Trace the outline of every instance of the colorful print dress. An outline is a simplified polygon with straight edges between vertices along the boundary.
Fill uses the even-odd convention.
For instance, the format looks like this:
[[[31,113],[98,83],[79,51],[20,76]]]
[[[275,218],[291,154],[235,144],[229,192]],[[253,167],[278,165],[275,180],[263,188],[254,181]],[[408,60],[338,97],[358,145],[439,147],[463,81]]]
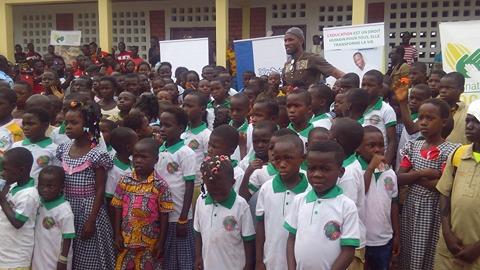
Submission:
[[[134,171],[122,177],[118,184],[113,198],[111,204],[117,208],[121,208],[122,212],[122,221],[121,228],[125,249],[121,250],[117,257],[115,269],[142,269],[146,270],[161,269],[161,262],[154,258],[152,253],[159,236],[161,226],[159,218],[161,213],[168,213],[173,211],[173,203],[170,191],[166,182],[154,172],[145,180],[139,180]]]
[[[104,204],[102,204],[97,216],[94,236],[85,240],[81,238],[83,227],[89,216],[92,210],[95,197],[95,169],[101,167],[108,171],[112,166],[112,160],[108,154],[97,147],[93,148],[84,156],[77,158],[70,157],[69,153],[73,142],[62,144],[57,148],[56,156],[60,161],[65,172],[65,186],[64,191],[66,200],[70,203],[74,216],[74,222],[75,230],[79,236],[73,240],[73,269],[92,270],[97,270],[114,269],[113,231]]]
[[[413,184],[409,186],[409,191],[403,207],[401,218],[401,234],[400,269],[405,270],[417,269],[426,270],[433,269],[434,262],[435,250],[439,236],[440,221],[439,194],[437,191],[432,191],[424,187],[417,184]],[[449,155],[457,149],[458,145],[446,141],[439,145],[421,150],[426,140],[413,140],[406,143],[405,147],[402,151],[404,157],[399,167],[410,169],[416,171],[428,168],[443,171],[445,165]]]

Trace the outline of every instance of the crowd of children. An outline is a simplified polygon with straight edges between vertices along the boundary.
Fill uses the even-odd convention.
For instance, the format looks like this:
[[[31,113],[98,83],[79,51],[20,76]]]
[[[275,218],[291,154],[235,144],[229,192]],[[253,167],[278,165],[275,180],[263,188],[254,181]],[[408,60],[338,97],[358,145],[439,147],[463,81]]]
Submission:
[[[2,177],[0,181],[0,269],[162,269],[167,270],[210,269],[352,269],[419,269],[480,269],[480,216],[478,210],[480,199],[480,101],[474,101],[468,106],[460,100],[465,80],[461,73],[432,71],[428,77],[425,64],[401,65],[403,73],[392,70],[387,76],[376,70],[367,71],[362,78],[348,72],[331,87],[320,82],[307,87],[281,87],[280,73],[257,77],[251,71],[244,74],[244,90],[233,90],[231,75],[221,66],[205,66],[200,74],[184,68],[177,69],[174,82],[170,63],[160,63],[156,70],[125,51],[125,45],[120,43],[117,58],[87,50],[78,63],[83,69],[88,61],[105,63],[101,68],[80,72],[66,84],[62,73],[50,68],[41,71],[41,92],[35,92],[32,83],[17,79],[12,86],[0,83],[0,149]],[[391,53],[392,63],[403,54],[400,48]],[[129,72],[115,74],[116,63]]]

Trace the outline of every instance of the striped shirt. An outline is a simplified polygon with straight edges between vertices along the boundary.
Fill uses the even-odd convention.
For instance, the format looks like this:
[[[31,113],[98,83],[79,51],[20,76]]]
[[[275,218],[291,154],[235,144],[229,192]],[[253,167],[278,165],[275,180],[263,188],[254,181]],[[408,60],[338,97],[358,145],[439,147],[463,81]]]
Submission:
[[[418,58],[418,53],[417,49],[413,46],[411,45],[407,45],[409,46],[404,46],[405,52],[404,56],[404,60],[406,61],[408,65],[411,65],[414,61],[414,59]]]

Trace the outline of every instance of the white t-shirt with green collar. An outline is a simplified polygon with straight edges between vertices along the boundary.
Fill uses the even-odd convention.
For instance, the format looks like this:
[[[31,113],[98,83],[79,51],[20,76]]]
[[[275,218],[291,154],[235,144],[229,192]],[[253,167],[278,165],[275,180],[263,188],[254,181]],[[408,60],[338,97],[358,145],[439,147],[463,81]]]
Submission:
[[[30,178],[28,182],[21,186],[14,184],[10,187],[9,191],[5,197],[15,213],[15,218],[25,224],[19,229],[17,229],[11,225],[3,210],[0,210],[0,238],[2,242],[0,246],[0,268],[30,268],[34,246],[34,237],[35,223],[40,200],[34,179]]]
[[[49,165],[60,165],[60,163],[56,157],[56,150],[58,146],[57,144],[53,143],[52,139],[47,137],[39,142],[33,143],[27,138],[21,141],[17,142],[12,145],[12,148],[17,147],[22,147],[28,149],[31,153],[33,157],[33,162],[30,174],[32,178],[34,178],[36,184],[38,184],[38,177],[41,170],[45,167]]]
[[[365,185],[362,168],[354,153],[344,160],[342,166],[344,167],[345,171],[342,177],[337,181],[337,185],[343,190],[343,194],[354,202],[357,208],[359,217],[360,241],[360,248],[364,248],[366,241],[366,231],[364,223],[365,217],[364,213],[365,195]]]
[[[306,152],[306,147],[308,142],[308,138],[310,131],[315,127],[309,122],[306,128],[300,131],[297,131],[293,126],[291,122],[287,127],[289,129],[297,133],[304,144],[304,152]]]
[[[195,152],[189,147],[185,145],[184,140],[180,140],[175,144],[168,147],[164,144],[160,147],[159,160],[154,168],[160,176],[168,183],[174,204],[174,211],[169,214],[169,222],[177,222],[180,216],[182,210],[185,191],[185,181],[195,181],[196,171],[196,163]],[[192,218],[191,206],[188,215],[188,219]]]
[[[105,197],[110,198],[110,200],[113,196],[115,192],[117,185],[121,178],[122,177],[128,173],[132,172],[131,165],[129,164],[124,163],[121,161],[116,157],[114,157],[113,160],[113,164],[112,168],[108,171],[107,179],[105,187]]]
[[[319,197],[316,192],[312,189],[296,196],[285,220],[284,227],[287,231],[296,236],[294,251],[297,267],[297,269],[330,269],[341,251],[342,246],[358,247],[360,243],[360,238],[359,221],[357,209],[353,201],[344,195],[343,196],[341,187],[335,186],[325,194]]]
[[[391,221],[391,209],[392,201],[398,201],[398,192],[397,177],[395,173],[391,168],[382,172],[374,172],[371,181],[370,186],[365,198],[365,207],[364,205],[366,220],[365,218],[366,236],[366,246],[382,246],[387,244],[393,237],[393,229]],[[368,163],[363,158],[359,156],[358,159],[364,171],[368,168]]]
[[[300,173],[300,181],[293,189],[287,189],[281,179],[278,173],[273,179],[266,182],[259,190],[255,214],[258,221],[264,220],[265,232],[264,255],[263,261],[268,269],[274,269],[278,270],[287,269],[287,262],[285,254],[285,248],[287,244],[288,232],[283,227],[283,223],[286,217],[292,209],[293,202],[296,196],[306,191],[309,185],[306,176]]]
[[[32,263],[32,269],[56,269],[57,263],[62,250],[62,245],[63,239],[75,239],[74,216],[70,204],[65,199],[63,195],[58,198],[49,202],[41,202],[38,212],[35,230],[35,244]],[[70,248],[68,259],[67,269],[71,269],[72,252],[72,248]]]
[[[238,126],[237,130],[239,133],[239,135],[248,136],[248,129],[249,125],[248,121],[245,120],[243,124],[239,127]],[[231,157],[235,159],[243,161],[242,157],[241,159],[240,147],[238,145]],[[248,146],[248,139],[247,141],[247,146],[246,148],[247,154],[244,158],[249,156],[250,154],[250,150]],[[231,120],[229,124],[230,125],[232,126],[233,122]],[[247,169],[242,167],[243,171]]]
[[[243,269],[245,265],[245,260],[244,241],[253,241],[255,237],[255,231],[248,204],[243,198],[239,196],[232,190],[226,200],[222,202],[216,202],[208,194],[205,198],[197,200],[195,211],[194,226],[195,233],[201,234],[202,240],[202,254],[204,269],[218,270],[233,269]]]
[[[395,126],[397,122],[396,114],[392,107],[387,103],[383,101],[383,98],[378,98],[377,102],[371,107],[366,110],[362,118],[358,120],[364,127],[369,125],[377,127],[383,134],[385,146],[388,146],[387,129],[389,127]]]
[[[208,150],[208,144],[211,132],[207,127],[207,123],[202,123],[201,125],[195,128],[188,127],[185,132],[180,137],[185,141],[185,145],[189,147],[195,152],[196,166],[196,177],[195,182],[197,185],[202,182],[200,170],[201,163],[207,154]]]
[[[322,127],[327,129],[330,130],[332,125],[332,118],[330,114],[328,113],[323,113],[323,114],[315,116],[314,116],[310,119],[310,123],[312,124],[314,128],[318,127]]]
[[[271,162],[267,163],[269,164],[263,165],[261,169],[254,170],[249,179],[248,187],[250,192],[252,195],[256,193],[260,189],[262,185],[273,178],[278,172]]]

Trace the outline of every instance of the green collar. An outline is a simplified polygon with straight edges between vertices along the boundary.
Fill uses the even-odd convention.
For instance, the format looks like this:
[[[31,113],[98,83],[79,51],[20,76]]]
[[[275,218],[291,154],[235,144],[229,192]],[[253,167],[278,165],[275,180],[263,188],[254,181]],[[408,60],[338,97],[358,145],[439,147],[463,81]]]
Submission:
[[[357,155],[357,159],[359,162],[363,170],[366,170],[367,169],[369,164],[364,158],[359,155]]]
[[[418,117],[418,113],[412,113],[411,116],[411,120],[416,120]]]
[[[52,139],[48,137],[47,137],[42,140],[34,143],[33,143],[27,138],[26,138],[22,141],[22,145],[25,146],[34,144],[42,148],[44,148],[51,144],[52,144]]]
[[[220,107],[222,106],[228,108],[230,107],[230,101],[227,99],[225,99],[223,103],[220,105],[215,106],[214,104],[214,100],[210,101],[207,105],[207,108],[211,108]]]
[[[356,155],[354,154],[350,155],[348,158],[344,159],[344,160],[342,164],[342,168],[343,166],[344,168],[348,166],[353,163],[356,159]]]
[[[307,126],[304,130],[298,131],[293,127],[292,123],[289,124],[287,128],[295,132],[301,136],[305,138],[308,138],[308,136],[311,130],[314,128],[312,124],[309,122]]]
[[[121,161],[116,157],[113,160],[113,164],[119,168],[124,171],[130,168],[130,164],[125,163]]]
[[[162,152],[168,151],[169,152],[172,154],[173,154],[179,150],[183,145],[184,147],[184,140],[179,140],[178,142],[171,146],[167,147],[165,144],[166,142],[163,143],[161,147],[160,145],[159,151]]]
[[[67,122],[63,121],[60,126],[59,130],[59,134],[65,134],[66,124],[66,123]]]
[[[252,161],[256,159],[256,154],[254,151],[249,157],[249,161]]]
[[[41,204],[48,210],[50,210],[56,207],[66,201],[65,200],[63,193],[62,195],[55,199],[51,201],[45,202],[42,197],[41,202]]]
[[[208,205],[212,204],[217,203],[229,209],[231,209],[233,206],[237,196],[236,192],[232,189],[231,190],[227,198],[223,201],[219,202],[215,202],[212,197],[208,193],[205,200],[205,204]]]
[[[319,197],[314,189],[312,189],[307,193],[306,198],[306,202],[309,203],[316,201],[318,199],[328,199],[335,198],[343,193],[342,189],[336,185],[335,186],[331,188],[328,192],[323,195]]]
[[[106,147],[108,152],[111,152],[113,148],[113,146],[111,145],[107,145]]]
[[[249,123],[248,122],[247,120],[244,120],[244,123],[239,127],[237,129],[238,132],[246,133],[248,128]],[[230,126],[233,126],[233,121],[232,119],[229,123]]]
[[[366,110],[364,114],[363,114],[364,116],[375,110],[380,110],[382,108],[383,102],[383,98],[379,97],[374,105]]]
[[[274,167],[272,163],[269,162],[267,165],[267,173],[271,176],[272,176],[278,173],[278,170]]]
[[[309,170],[308,169],[308,166],[306,160],[305,160],[301,163],[300,168],[301,169],[305,171]]]
[[[233,168],[237,167],[238,163],[239,163],[238,160],[235,160],[231,159],[231,164]]]
[[[272,185],[274,193],[278,193],[285,192],[289,189],[285,186],[279,174],[276,174],[272,181]],[[296,186],[290,190],[296,194],[298,194],[304,192],[308,186],[308,182],[304,174],[299,172],[300,180]]]
[[[310,123],[312,123],[316,121],[329,118],[329,115],[326,113],[321,114],[316,116],[314,116],[310,119]]]
[[[30,187],[34,187],[35,185],[34,179],[30,177],[28,181],[24,184],[20,186],[21,185],[17,185],[10,190],[11,194],[14,195],[18,192],[22,190]]]
[[[197,135],[204,130],[207,129],[207,124],[205,122],[201,122],[201,123],[198,127],[192,128],[189,126],[186,131],[190,131],[192,134]]]

